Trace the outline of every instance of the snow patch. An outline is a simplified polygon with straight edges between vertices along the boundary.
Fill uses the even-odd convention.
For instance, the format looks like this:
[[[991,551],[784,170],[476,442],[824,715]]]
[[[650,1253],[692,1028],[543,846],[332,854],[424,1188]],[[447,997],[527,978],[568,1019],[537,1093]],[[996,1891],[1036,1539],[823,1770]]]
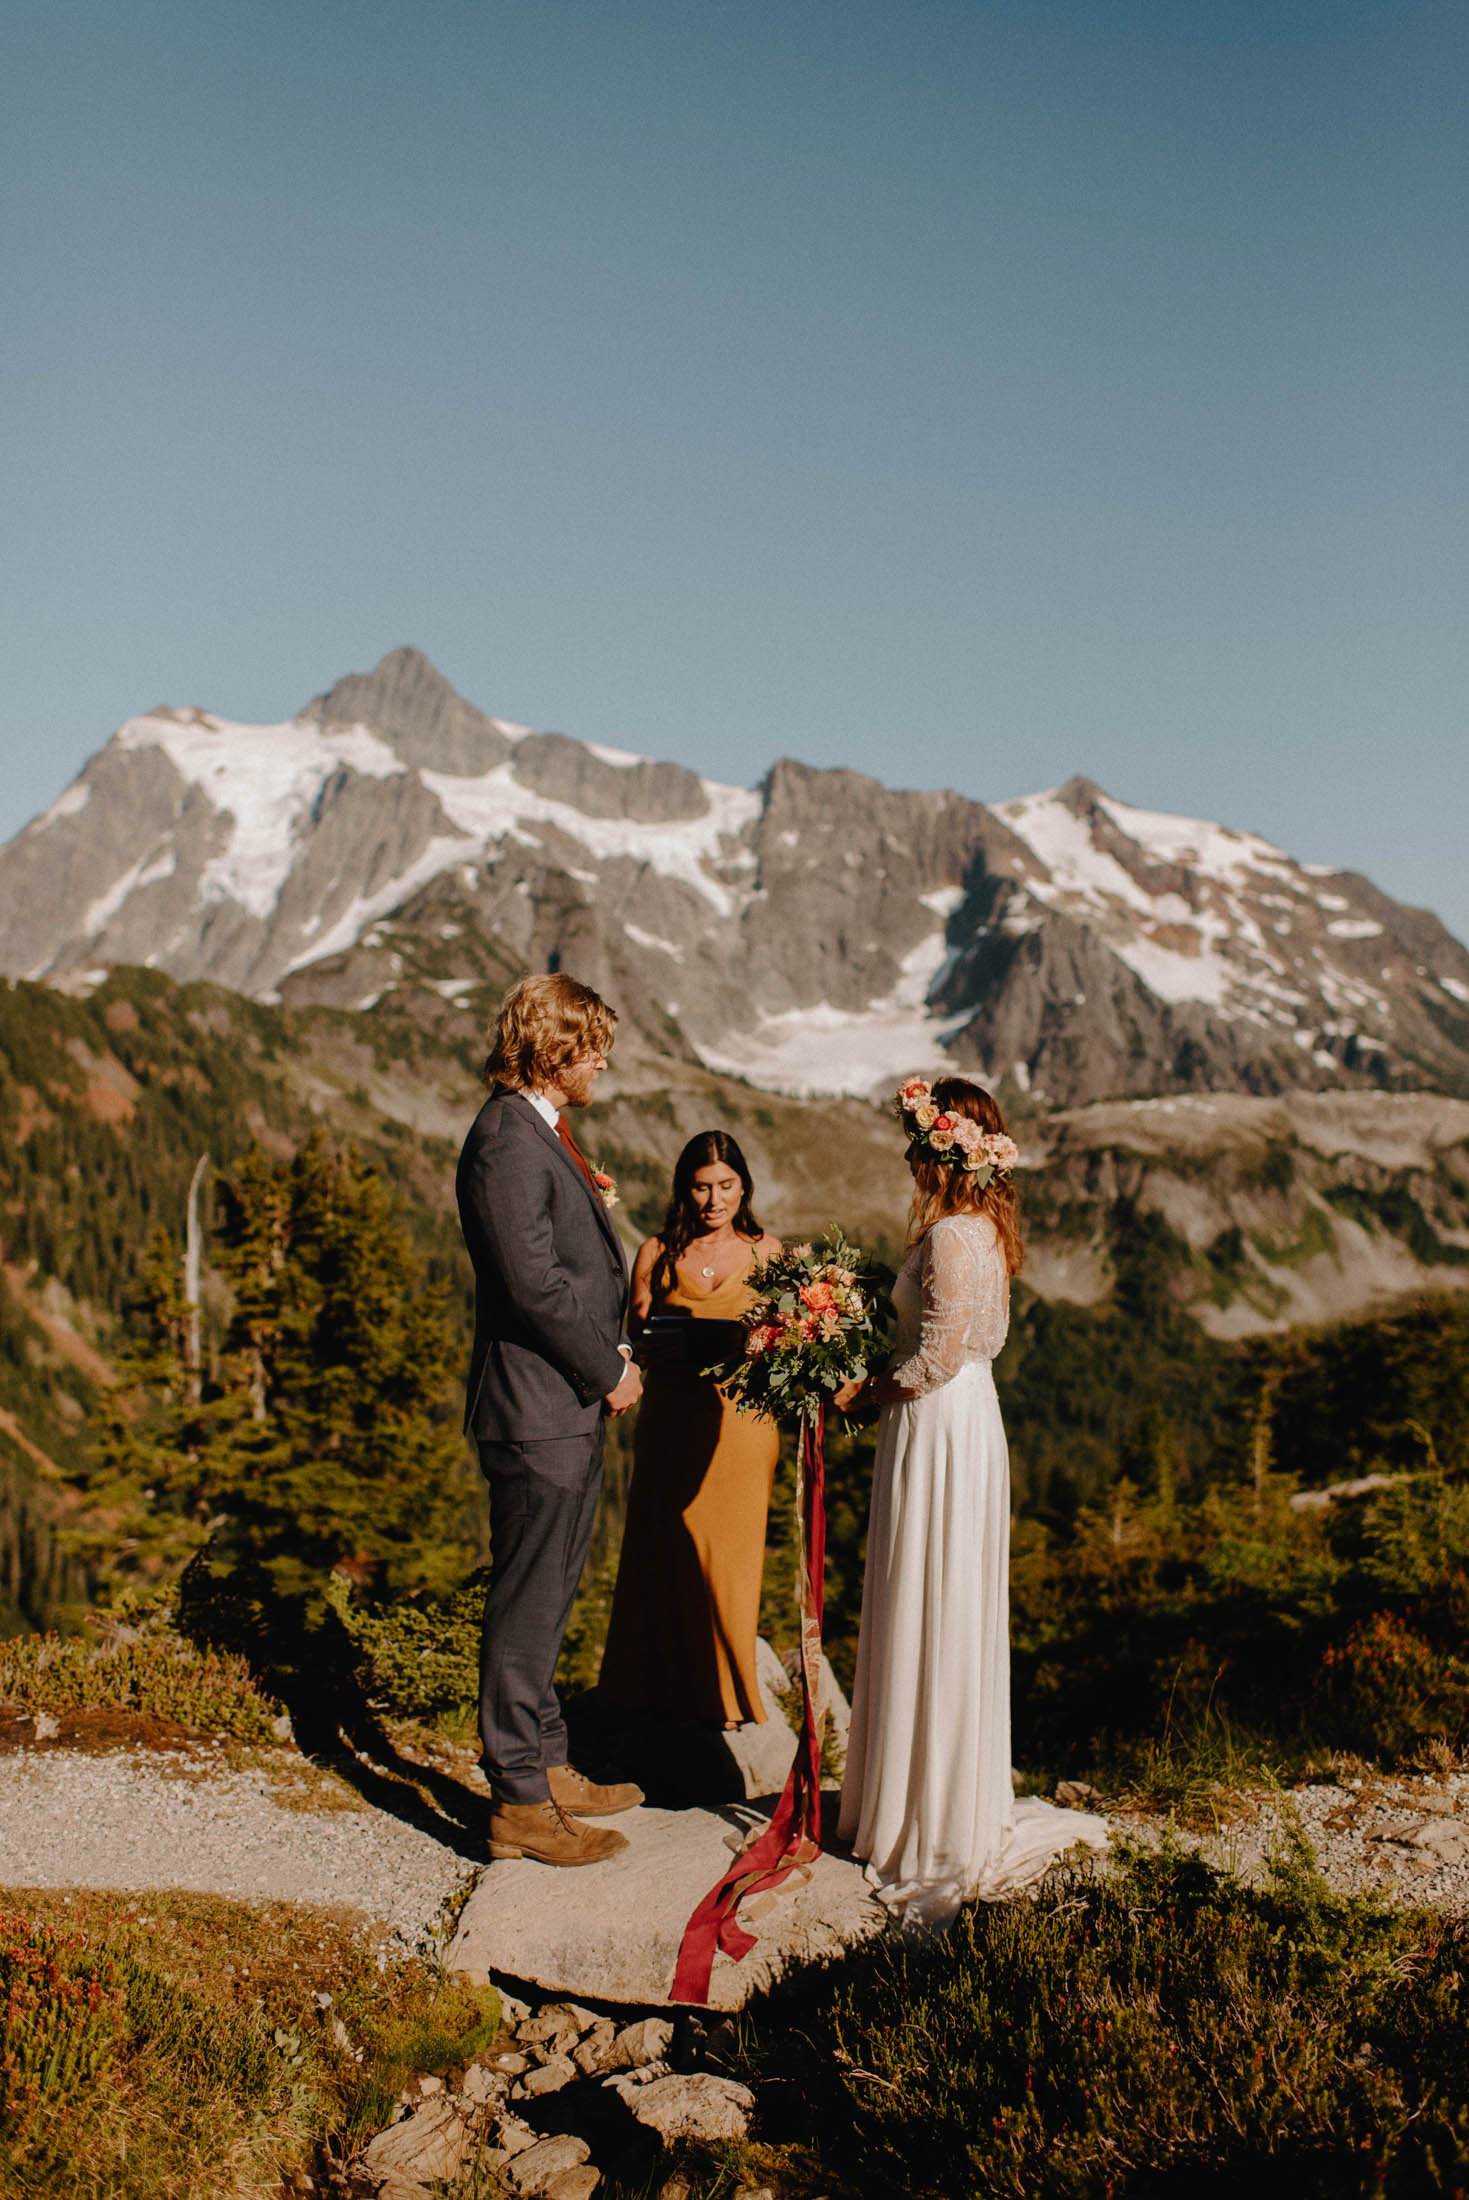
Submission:
[[[1153,901],[1116,859],[1096,847],[1087,824],[1058,799],[1055,789],[997,806],[997,812],[1051,874],[1049,880],[1031,879],[1031,890],[1039,900],[1060,902],[1072,896],[1115,903],[1136,912],[1153,915]]]
[[[949,1067],[948,1045],[968,1016],[942,1020],[925,1009],[926,996],[949,959],[942,931],[928,936],[903,958],[899,978],[889,993],[857,1011],[839,1010],[826,1001],[763,1018],[753,1031],[738,1033],[737,1053],[694,1043],[701,1060],[712,1069],[739,1076],[763,1088],[800,1097],[835,1095],[869,1097],[914,1069]]]
[[[423,771],[422,782],[438,799],[448,819],[468,837],[484,846],[531,822],[556,827],[601,862],[627,857],[693,887],[724,917],[735,915],[736,903],[728,889],[704,868],[720,856],[722,842],[739,834],[759,813],[760,797],[752,791],[701,781],[709,806],[700,818],[663,823],[591,817],[571,805],[539,794],[517,783],[507,763],[475,779]]]
[[[682,962],[684,958],[683,949],[676,943],[658,935],[652,934],[629,922],[625,922],[622,928],[627,937],[637,945],[646,949],[663,953],[677,962]]]
[[[799,1097],[834,1095],[868,1097],[913,1070],[949,1067],[944,1026],[918,1012],[841,1011],[824,1002],[764,1019],[753,1032],[739,1033],[737,1052],[695,1044],[701,1060],[711,1069],[743,1078],[762,1088]]]
[[[229,846],[205,867],[199,890],[204,901],[233,901],[256,917],[269,918],[295,859],[300,831],[328,779],[343,767],[379,780],[403,775],[405,768],[389,746],[362,725],[326,729],[307,719],[266,726],[243,725],[198,712],[186,719],[152,716],[129,721],[114,738],[118,746],[130,750],[161,748],[185,779],[202,790],[216,809],[234,818]]]
[[[1327,931],[1331,937],[1342,940],[1370,939],[1382,935],[1384,927],[1380,924],[1368,919],[1338,919],[1328,924]]]
[[[172,875],[176,869],[177,857],[170,848],[151,858],[140,858],[108,890],[89,905],[82,919],[82,932],[90,938],[97,938],[135,891]]]
[[[1142,938],[1116,945],[1114,950],[1158,999],[1173,1002],[1200,1001],[1219,1008],[1224,1007],[1234,974],[1220,956],[1210,954],[1188,955],[1163,946],[1150,939]]]
[[[397,908],[409,895],[457,862],[462,854],[462,841],[440,837],[433,839],[412,864],[369,896],[358,896],[324,936],[314,941],[287,965],[283,976],[352,947],[373,922]]]
[[[1261,837],[1206,821],[1138,810],[1103,795],[1099,805],[1127,837],[1161,861],[1181,864],[1222,882],[1236,883],[1243,873],[1259,871],[1293,873],[1296,868],[1287,854]]]
[[[60,820],[77,814],[86,807],[90,797],[90,788],[84,779],[78,779],[65,789],[48,810],[36,818],[29,829],[33,832],[41,831]]]

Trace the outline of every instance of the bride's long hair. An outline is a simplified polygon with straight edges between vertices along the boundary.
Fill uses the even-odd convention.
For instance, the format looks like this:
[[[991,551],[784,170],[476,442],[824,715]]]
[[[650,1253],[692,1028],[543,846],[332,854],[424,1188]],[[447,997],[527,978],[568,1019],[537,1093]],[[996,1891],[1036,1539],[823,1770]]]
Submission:
[[[1012,1175],[995,1175],[981,1188],[964,1168],[922,1147],[910,1150],[914,1187],[908,1243],[916,1243],[939,1218],[957,1214],[986,1214],[993,1222],[1009,1275],[1018,1275],[1024,1259],[1018,1196]],[[1002,1112],[989,1091],[963,1078],[941,1078],[931,1088],[931,1099],[941,1112],[969,1117],[987,1133],[1009,1135]]]
[[[753,1179],[739,1145],[727,1132],[715,1129],[695,1134],[681,1152],[675,1165],[669,1204],[660,1235],[663,1248],[653,1276],[655,1295],[662,1296],[672,1289],[676,1279],[676,1264],[699,1233],[699,1218],[692,1199],[693,1177],[700,1168],[721,1163],[739,1176],[743,1195],[732,1226],[736,1234],[757,1241],[764,1233],[752,1209]]]

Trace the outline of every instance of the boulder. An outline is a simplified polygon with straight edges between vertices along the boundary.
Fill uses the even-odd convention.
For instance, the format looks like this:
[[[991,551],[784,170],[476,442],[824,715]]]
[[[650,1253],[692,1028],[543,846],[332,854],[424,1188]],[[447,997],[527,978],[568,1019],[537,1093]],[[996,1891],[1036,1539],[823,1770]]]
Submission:
[[[615,2027],[609,2022],[599,2024],[575,2050],[571,2059],[584,2076],[599,2075],[619,2066]]]
[[[590,2150],[584,2141],[570,2134],[559,2134],[539,2141],[513,2159],[506,2172],[509,2182],[517,2193],[528,2196],[528,2200],[539,2200],[551,2194],[555,2180],[587,2163]]]
[[[1424,1818],[1416,1817],[1393,1823],[1367,1836],[1368,1841],[1387,1843],[1410,1850],[1419,1869],[1436,1869],[1469,1861],[1469,1827],[1456,1818],[1435,1815]]]
[[[544,2188],[544,2200],[589,2200],[601,2182],[600,2173],[588,2162],[562,2172]]]
[[[576,2081],[579,2075],[577,2068],[569,2057],[557,2055],[526,2074],[515,2087],[515,2097],[538,2098],[561,2090],[567,2085]]]
[[[658,2061],[665,2057],[672,2042],[674,2029],[672,2023],[664,2019],[648,2018],[630,2024],[615,2035],[615,2046],[618,2060],[608,2068],[637,2069]]]
[[[756,1645],[756,1675],[765,1719],[729,1730],[655,1713],[631,1713],[605,1702],[595,1690],[566,1704],[573,1759],[580,1768],[599,1778],[633,1777],[654,1805],[674,1808],[763,1798],[781,1792],[797,1747],[790,1717],[799,1710],[798,1680],[794,1682],[773,1647],[761,1638]],[[832,1735],[827,1761],[834,1751],[838,1770],[844,1762],[851,1713],[828,1661],[823,1656],[820,1708],[830,1716]]]
[[[673,2074],[623,2097],[637,2120],[657,2133],[666,2143],[685,2138],[708,2142],[743,2138],[754,2106],[754,2094],[734,2081],[708,2073]]]
[[[534,2129],[513,2113],[507,2113],[501,2119],[495,2133],[496,2146],[506,2157],[516,2157],[537,2145],[540,2136]]]
[[[602,2081],[603,2087],[616,2093],[625,2102],[630,2092],[634,2092],[670,2074],[671,2064],[664,2059],[632,2070],[615,2073]]]
[[[517,2028],[517,2039],[523,2045],[543,2048],[552,2055],[565,2053],[598,2022],[594,2014],[571,2003],[562,2002],[548,2005]]]
[[[377,2134],[362,2153],[361,2166],[376,2185],[426,2186],[436,2179],[452,2180],[472,2153],[475,2139],[450,2098],[436,2096],[400,2122]]]
[[[463,1909],[446,1958],[449,1968],[484,1980],[497,1971],[554,1992],[645,2006],[669,2003],[678,1951],[689,1916],[730,1865],[732,1848],[764,1826],[771,1805],[724,1810],[639,1808],[619,1818],[629,1846],[601,1863],[562,1873],[525,1859],[496,1862],[484,1870]],[[729,2012],[769,1986],[790,1964],[834,1955],[884,1928],[888,1914],[869,1889],[858,1864],[823,1853],[806,1875],[792,1874],[758,1919],[756,1946],[740,1963],[716,1954],[709,2006]]]
[[[503,2074],[490,2068],[482,2062],[474,2062],[467,2066],[457,2088],[459,2098],[472,2108],[481,2107],[488,2103],[503,2100],[508,2092],[509,2081]]]

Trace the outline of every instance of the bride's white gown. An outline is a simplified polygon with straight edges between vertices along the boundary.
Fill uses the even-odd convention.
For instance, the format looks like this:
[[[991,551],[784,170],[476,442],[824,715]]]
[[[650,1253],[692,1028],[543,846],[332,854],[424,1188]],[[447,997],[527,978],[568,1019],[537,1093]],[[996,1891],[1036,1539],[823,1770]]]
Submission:
[[[916,1397],[885,1408],[879,1426],[851,1728],[838,1827],[889,1904],[914,1923],[946,1924],[967,1898],[1005,1899],[1039,1877],[1063,1851],[1079,1843],[1106,1847],[1104,1820],[1011,1794],[1008,1609],[1009,1457],[991,1368],[1008,1332],[1008,1275],[993,1225],[986,1216],[943,1217],[913,1248],[894,1285],[899,1340],[895,1379]]]

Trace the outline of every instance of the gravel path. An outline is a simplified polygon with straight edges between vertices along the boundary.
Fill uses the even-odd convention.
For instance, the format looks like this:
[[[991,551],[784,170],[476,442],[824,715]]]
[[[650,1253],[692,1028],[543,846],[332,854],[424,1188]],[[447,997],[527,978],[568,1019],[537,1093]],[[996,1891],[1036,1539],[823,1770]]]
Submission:
[[[172,1889],[353,1908],[377,1920],[410,1947],[437,1936],[448,1904],[458,1908],[484,1856],[483,1842],[398,1784],[399,1810],[382,1809],[299,1761],[235,1770],[213,1753],[189,1757],[138,1750],[93,1755],[54,1746],[0,1754],[0,1886]],[[1373,1777],[1347,1784],[1301,1786],[1282,1797],[1226,1798],[1227,1821],[1212,1837],[1183,1836],[1214,1861],[1258,1880],[1293,1816],[1308,1837],[1326,1880],[1343,1893],[1376,1890],[1398,1900],[1469,1916],[1469,1776]],[[1156,1842],[1165,1830],[1159,1818],[1118,1811],[1109,1815],[1116,1831]]]
[[[1284,1846],[1292,1819],[1308,1839],[1323,1877],[1334,1890],[1347,1894],[1375,1893],[1414,1906],[1431,1907],[1456,1916],[1469,1915],[1469,1778],[1453,1775],[1436,1778],[1373,1776],[1341,1785],[1314,1783],[1293,1788],[1277,1799],[1246,1799],[1240,1813],[1213,1835],[1196,1842],[1208,1860],[1258,1882],[1266,1876],[1268,1855]],[[1128,1814],[1111,1819],[1116,1829],[1155,1842],[1163,1837],[1160,1821]]]
[[[281,1807],[264,1770],[181,1767],[178,1758],[138,1753],[100,1755],[23,1750],[0,1757],[0,1886],[192,1890],[237,1897],[353,1907],[380,1921],[411,1946],[432,1931],[446,1901],[463,1894],[475,1872],[472,1860],[449,1842],[370,1805],[324,1811]]]

